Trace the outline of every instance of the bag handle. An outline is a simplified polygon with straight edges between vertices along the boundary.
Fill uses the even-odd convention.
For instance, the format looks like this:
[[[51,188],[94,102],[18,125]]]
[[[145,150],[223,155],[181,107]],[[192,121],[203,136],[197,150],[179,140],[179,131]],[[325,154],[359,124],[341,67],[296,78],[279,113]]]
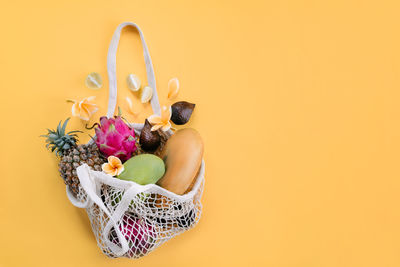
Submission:
[[[131,26],[135,28],[139,33],[143,49],[143,52],[147,75],[148,84],[153,90],[153,95],[150,103],[152,107],[154,114],[161,115],[161,111],[156,88],[156,83],[154,71],[152,63],[150,56],[143,34],[141,30],[135,23],[129,22],[125,22],[120,24],[117,28],[114,33],[109,47],[107,59],[107,67],[109,82],[109,98],[107,116],[109,118],[113,116],[115,111],[117,100],[117,89],[116,66],[116,54],[117,50],[122,29],[127,26]]]

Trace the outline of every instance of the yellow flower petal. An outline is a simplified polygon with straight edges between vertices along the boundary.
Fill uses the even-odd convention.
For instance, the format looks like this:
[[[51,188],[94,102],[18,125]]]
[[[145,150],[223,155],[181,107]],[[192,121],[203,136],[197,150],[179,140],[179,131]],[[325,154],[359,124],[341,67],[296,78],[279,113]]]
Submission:
[[[116,175],[117,175],[121,174],[124,170],[124,166],[122,164],[116,169],[117,171]]]
[[[122,165],[121,160],[117,157],[113,156],[109,156],[107,160],[108,160],[108,162],[111,166],[116,167],[120,165]]]
[[[77,101],[72,100],[68,101],[74,103],[72,107],[72,115],[78,117],[79,117],[83,120],[84,120],[88,121],[93,114],[98,111],[98,108],[96,104],[90,102],[95,99],[95,96],[91,96],[89,97],[84,99],[78,103]]]
[[[94,109],[92,108],[97,108],[97,105],[95,104],[84,101],[82,102],[82,106],[83,106],[87,108]]]
[[[162,127],[164,126],[161,124],[158,124],[154,125],[151,129],[151,131],[155,131],[161,128]]]
[[[167,106],[163,106],[162,109],[161,119],[164,124],[170,120],[172,114],[172,110],[171,106],[165,107]]]
[[[147,118],[150,123],[153,124],[157,124],[162,123],[162,120],[160,116],[156,115],[152,115]]]
[[[113,156],[109,156],[108,159],[108,163],[104,163],[102,166],[102,170],[106,173],[112,176],[114,176],[118,175],[124,171],[124,167],[121,161],[118,157]]]
[[[106,163],[102,164],[102,170],[107,174],[114,176],[116,172],[116,171],[109,163]]]
[[[84,108],[89,112],[90,116],[94,114],[98,109],[96,106],[92,105],[84,105]]]
[[[90,117],[90,114],[84,107],[80,106],[80,110],[79,117],[83,120],[84,120],[88,121]]]
[[[75,102],[72,106],[72,115],[78,117],[80,112],[79,111],[79,107],[77,103]]]
[[[134,111],[133,107],[133,103],[131,99],[128,97],[126,97],[126,101],[128,105],[128,109],[129,113],[135,116],[136,116],[140,113],[138,112]]]
[[[128,97],[126,97],[126,100],[128,104],[129,109],[131,110],[133,108],[133,104],[131,99]]]
[[[94,101],[96,97],[94,96],[90,96],[85,99],[89,102]]]
[[[171,123],[169,121],[162,127],[162,131],[164,131],[164,132],[169,130],[171,127]]]
[[[172,99],[176,97],[179,91],[179,80],[176,78],[172,78],[168,83],[168,99]]]

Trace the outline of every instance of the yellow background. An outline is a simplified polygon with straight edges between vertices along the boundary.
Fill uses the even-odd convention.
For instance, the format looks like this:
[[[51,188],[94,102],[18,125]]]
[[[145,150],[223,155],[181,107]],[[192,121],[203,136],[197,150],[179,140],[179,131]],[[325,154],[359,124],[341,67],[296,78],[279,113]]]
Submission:
[[[2,1],[0,10],[0,110],[1,114],[0,149],[0,266],[305,266],[400,266],[399,162],[400,158],[400,31],[399,1],[174,1],[131,0],[123,1]],[[144,32],[154,64],[161,102],[166,105],[167,81],[176,75],[182,83],[178,100],[186,100],[198,104],[189,126],[196,128],[203,136],[206,147],[206,189],[203,197],[204,215],[196,228],[179,236],[140,260],[108,259],[98,249],[85,212],[74,207],[68,202],[55,157],[44,148],[44,140],[38,136],[70,115],[71,104],[65,102],[66,98],[78,99],[93,95],[101,108],[92,122],[105,113],[108,85],[106,73],[106,54],[113,31],[122,21],[133,21],[139,24]],[[124,82],[128,73],[136,73],[146,83],[143,57],[137,33],[131,29],[123,32],[118,57],[119,99],[130,94]],[[104,87],[97,92],[83,86],[86,74],[98,71],[104,79]],[[142,111],[139,121],[151,114],[149,107],[144,107],[135,100],[136,107]],[[68,129],[83,129],[83,124],[74,117]],[[81,141],[88,140],[86,133]]]

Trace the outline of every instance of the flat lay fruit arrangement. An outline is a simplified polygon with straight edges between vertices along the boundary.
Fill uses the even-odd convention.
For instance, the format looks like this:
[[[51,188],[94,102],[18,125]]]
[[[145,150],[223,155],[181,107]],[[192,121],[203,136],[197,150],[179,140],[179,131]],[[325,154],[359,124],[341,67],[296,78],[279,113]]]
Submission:
[[[202,209],[201,198],[204,186],[205,164],[203,160],[204,145],[200,134],[193,128],[185,127],[193,115],[196,105],[186,101],[176,101],[181,87],[179,80],[175,78],[168,80],[167,105],[160,106],[153,67],[146,43],[139,27],[131,22],[124,22],[117,27],[112,38],[108,52],[107,63],[109,86],[109,94],[107,116],[101,116],[98,121],[92,121],[92,117],[99,109],[94,96],[88,96],[81,100],[67,99],[73,119],[78,119],[85,123],[85,129],[69,129],[68,124],[71,118],[60,121],[55,129],[47,129],[47,134],[42,135],[46,140],[46,147],[58,157],[60,175],[65,183],[67,196],[71,203],[78,208],[85,208],[98,246],[105,255],[115,258],[121,257],[138,258],[144,256],[175,236],[195,226],[200,218]],[[122,109],[117,102],[116,54],[121,31],[125,27],[134,27],[139,33],[142,43],[147,76],[147,84],[142,83],[138,75],[131,73],[126,77],[126,89],[129,96],[125,98],[125,104]],[[99,73],[91,72],[84,81],[87,88],[98,91],[103,87],[103,79]],[[151,105],[153,112],[143,121],[132,123],[128,121],[129,117],[137,118],[146,105]],[[88,134],[92,139],[86,144],[79,143],[78,134]],[[135,97],[138,101],[133,101],[131,97]]]
[[[81,185],[79,175],[77,171],[80,166],[86,165],[92,173],[101,173],[111,179],[124,181],[139,186],[153,185],[179,197],[184,195],[191,191],[196,181],[202,163],[203,151],[203,142],[199,134],[195,129],[187,128],[175,129],[172,125],[183,125],[188,122],[195,108],[195,104],[184,101],[180,101],[168,106],[162,106],[160,115],[154,114],[148,117],[140,129],[135,129],[134,124],[129,123],[118,108],[119,114],[109,118],[103,117],[91,127],[86,126],[86,130],[94,131],[93,139],[87,144],[79,144],[77,132],[82,134],[82,130],[67,131],[69,119],[60,122],[55,129],[48,129],[47,134],[41,136],[46,138],[46,147],[53,152],[59,159],[59,172],[73,197],[81,200],[86,198],[86,193]],[[139,257],[148,253],[153,247],[157,246],[157,235],[161,235],[160,243],[184,229],[190,228],[197,222],[200,212],[193,208],[187,209],[188,205],[159,194],[149,193],[144,191],[134,196],[120,218],[117,227],[112,227],[105,237],[115,245],[121,245],[116,229],[122,234],[129,248],[123,256],[130,257]],[[81,101],[67,100],[72,103],[72,116],[87,122],[98,109],[93,97],[88,97]],[[109,185],[101,185],[100,194],[103,204],[112,212],[116,210],[124,196],[124,191]],[[151,100],[152,93],[141,91],[149,86],[141,87],[141,83],[137,75],[129,74],[127,81],[127,87],[134,92],[140,92],[140,101],[146,103]],[[101,83],[101,78],[99,74],[91,73],[86,80],[87,87],[97,89]],[[175,98],[179,91],[179,80],[175,78],[170,80],[168,98],[170,100]],[[128,105],[128,112],[133,109],[132,101],[128,96],[126,100]],[[103,252],[110,256],[117,256],[103,247]],[[92,226],[100,223],[98,218],[92,221]],[[107,223],[110,219],[99,218]],[[197,200],[191,200],[192,206]]]

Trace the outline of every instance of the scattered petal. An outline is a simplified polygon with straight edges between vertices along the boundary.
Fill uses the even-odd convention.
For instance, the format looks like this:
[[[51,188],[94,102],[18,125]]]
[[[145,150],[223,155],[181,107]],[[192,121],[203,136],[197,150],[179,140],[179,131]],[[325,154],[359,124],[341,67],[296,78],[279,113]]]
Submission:
[[[126,99],[128,106],[128,112],[132,115],[137,116],[140,112],[135,111],[133,108],[133,104],[132,100],[128,97],[126,97]]]
[[[168,83],[168,99],[172,99],[176,97],[178,95],[180,87],[179,80],[176,78],[172,78]]]
[[[162,114],[161,118],[163,122],[166,122],[170,120],[171,118],[172,113],[172,109],[170,105],[169,107],[163,106],[162,109]]]

